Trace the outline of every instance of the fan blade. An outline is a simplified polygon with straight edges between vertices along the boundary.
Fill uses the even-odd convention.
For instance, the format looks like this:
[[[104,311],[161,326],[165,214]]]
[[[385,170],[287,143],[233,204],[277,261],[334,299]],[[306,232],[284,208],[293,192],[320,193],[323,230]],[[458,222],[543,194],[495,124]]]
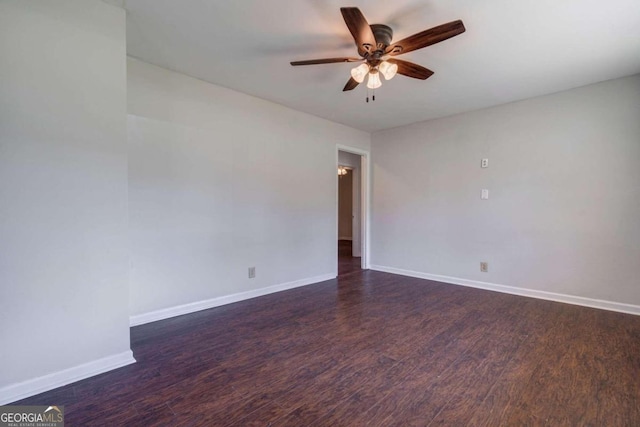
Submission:
[[[360,84],[355,80],[356,79],[351,78],[350,79],[346,84],[343,89],[343,91],[348,91],[352,90]]]
[[[332,63],[349,62],[357,62],[363,60],[360,58],[341,57],[337,58],[332,58],[318,59],[298,61],[289,62],[293,66],[307,65],[324,64]]]
[[[364,57],[364,55],[376,49],[376,41],[373,33],[367,21],[359,9],[355,7],[342,7],[341,10],[344,20],[356,43],[359,54]]]
[[[403,54],[435,44],[465,32],[465,28],[461,20],[457,20],[429,29],[413,35],[393,44],[386,49],[386,53],[393,56]]]
[[[393,58],[389,58],[387,61],[398,65],[398,73],[406,76],[418,79],[425,80],[435,73],[434,72],[426,68],[414,63]]]

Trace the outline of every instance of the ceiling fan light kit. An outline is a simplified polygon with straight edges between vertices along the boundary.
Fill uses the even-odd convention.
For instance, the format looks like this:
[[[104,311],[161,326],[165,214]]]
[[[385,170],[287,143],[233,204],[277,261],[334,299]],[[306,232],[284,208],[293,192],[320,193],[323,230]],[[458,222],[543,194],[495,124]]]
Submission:
[[[389,26],[380,24],[369,25],[361,11],[355,7],[342,7],[341,12],[346,24],[354,39],[360,58],[352,57],[344,57],[308,60],[291,62],[292,66],[350,62],[363,62],[351,70],[351,77],[342,91],[349,91],[360,85],[368,75],[367,89],[376,89],[382,85],[380,74],[388,81],[398,74],[422,80],[424,80],[433,75],[433,71],[414,63],[394,58],[396,56],[426,47],[453,37],[464,32],[465,28],[461,20],[454,21],[420,32],[392,44],[393,32]]]
[[[377,70],[373,70],[371,71],[370,71],[367,84],[367,88],[371,89],[375,89],[379,88],[382,84],[379,76],[380,74]]]
[[[354,80],[359,83],[362,83],[369,72],[369,66],[366,62],[356,67],[351,70],[351,75]]]
[[[398,65],[387,61],[382,61],[378,68],[380,73],[384,76],[386,80],[391,80],[396,74],[398,70]]]

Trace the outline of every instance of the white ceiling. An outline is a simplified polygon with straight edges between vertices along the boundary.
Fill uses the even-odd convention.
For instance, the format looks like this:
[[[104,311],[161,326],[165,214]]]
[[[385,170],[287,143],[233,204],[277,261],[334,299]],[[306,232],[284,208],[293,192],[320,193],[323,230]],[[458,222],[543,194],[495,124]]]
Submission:
[[[640,2],[636,0],[427,0],[352,0],[124,0],[127,11],[127,48],[130,56],[213,83],[366,131],[374,131],[541,95],[640,72]],[[342,6],[358,6],[370,23],[384,23],[393,27],[395,40],[455,19],[462,19],[467,30],[464,34],[400,57],[430,68],[436,73],[424,82],[399,75],[376,90],[376,102],[365,103],[366,89],[364,84],[350,92],[341,92],[353,65],[348,63],[294,67],[288,64],[293,60],[356,55],[355,45],[338,9]]]

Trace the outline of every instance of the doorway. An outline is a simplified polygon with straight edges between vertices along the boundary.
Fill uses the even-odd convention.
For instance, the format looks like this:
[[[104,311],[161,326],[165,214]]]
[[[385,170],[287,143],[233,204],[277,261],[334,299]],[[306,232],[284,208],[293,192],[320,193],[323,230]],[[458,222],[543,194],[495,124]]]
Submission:
[[[366,219],[367,207],[366,186],[368,173],[366,165],[368,157],[349,148],[338,148],[337,164],[338,169],[337,232],[338,275],[352,274],[366,268]]]

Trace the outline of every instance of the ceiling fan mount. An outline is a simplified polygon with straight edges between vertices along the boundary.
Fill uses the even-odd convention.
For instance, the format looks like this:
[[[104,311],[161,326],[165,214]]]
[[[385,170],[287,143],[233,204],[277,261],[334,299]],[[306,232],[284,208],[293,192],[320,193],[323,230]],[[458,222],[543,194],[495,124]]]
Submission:
[[[348,62],[362,62],[360,65],[351,70],[351,77],[343,89],[347,91],[354,89],[368,76],[367,88],[374,89],[381,86],[380,73],[388,80],[394,77],[395,73],[418,79],[424,80],[434,74],[431,70],[414,63],[394,58],[396,56],[426,47],[453,37],[464,32],[465,28],[461,20],[453,21],[415,34],[397,42],[393,43],[393,31],[389,26],[382,24],[369,24],[359,9],[355,7],[342,7],[341,12],[346,24],[354,39],[360,58],[354,57],[344,57],[294,61],[290,64],[294,66]]]
[[[376,41],[376,48],[374,52],[380,52],[380,56],[383,54],[385,49],[390,45],[393,35],[393,30],[389,26],[382,24],[371,24],[370,27],[373,33],[374,37]]]

